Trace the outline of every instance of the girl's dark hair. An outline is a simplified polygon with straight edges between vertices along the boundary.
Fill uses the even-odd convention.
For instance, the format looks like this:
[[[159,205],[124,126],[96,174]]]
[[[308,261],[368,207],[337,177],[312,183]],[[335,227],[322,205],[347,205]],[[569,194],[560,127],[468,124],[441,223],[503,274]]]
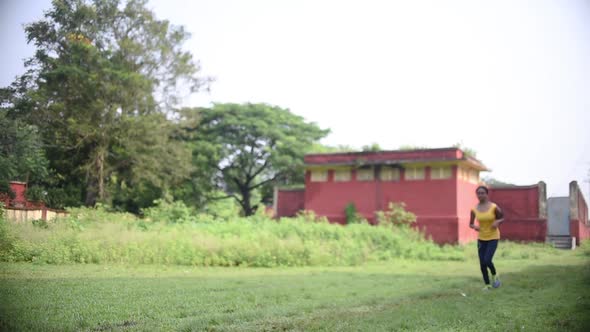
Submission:
[[[476,189],[476,194],[479,189],[485,189],[483,190],[487,193],[485,194],[489,194],[489,191],[487,187],[482,185],[478,186]]]

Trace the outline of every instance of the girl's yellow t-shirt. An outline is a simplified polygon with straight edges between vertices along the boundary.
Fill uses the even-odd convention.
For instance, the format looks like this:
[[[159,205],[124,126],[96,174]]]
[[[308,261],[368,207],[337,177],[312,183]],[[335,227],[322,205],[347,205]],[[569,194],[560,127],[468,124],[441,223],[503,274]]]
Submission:
[[[475,219],[478,220],[480,229],[479,232],[478,239],[486,241],[500,239],[500,233],[499,228],[492,228],[492,224],[496,219],[495,211],[497,207],[493,202],[490,207],[487,211],[483,212],[478,211],[476,207],[472,209],[475,215]]]

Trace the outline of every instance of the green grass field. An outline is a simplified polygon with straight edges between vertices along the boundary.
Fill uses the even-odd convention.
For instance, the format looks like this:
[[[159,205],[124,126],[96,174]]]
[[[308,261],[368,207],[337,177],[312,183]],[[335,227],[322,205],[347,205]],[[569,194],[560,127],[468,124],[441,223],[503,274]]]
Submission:
[[[146,265],[127,267],[120,265],[39,265],[28,263],[0,263],[0,329],[8,331],[281,331],[288,330],[309,331],[590,331],[590,257],[583,251],[548,251],[544,248],[501,244],[495,261],[504,284],[500,289],[484,293],[477,261],[471,254],[463,261],[429,261],[403,260],[346,267],[281,267],[277,268],[205,267]],[[523,250],[528,253],[521,258],[505,252]]]

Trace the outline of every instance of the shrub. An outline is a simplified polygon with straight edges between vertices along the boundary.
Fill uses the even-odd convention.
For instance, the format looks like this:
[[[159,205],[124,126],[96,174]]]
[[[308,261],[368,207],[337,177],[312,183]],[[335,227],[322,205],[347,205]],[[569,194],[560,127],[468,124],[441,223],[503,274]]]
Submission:
[[[227,221],[239,217],[241,209],[240,207],[233,198],[226,198],[224,199],[218,199],[210,201],[205,207],[204,212],[210,215],[216,219],[222,221]],[[223,193],[218,194],[223,196]]]
[[[80,206],[80,203],[82,194],[80,188],[73,186],[69,186],[65,188],[60,188],[54,187],[47,189],[47,194],[45,200],[46,205],[51,208],[58,209],[64,209],[67,207],[75,207]]]
[[[12,233],[7,222],[5,213],[4,204],[0,201],[0,260],[7,260],[8,254],[14,249],[15,237]]]
[[[14,199],[16,196],[15,192],[12,189],[8,181],[0,180],[0,197],[2,193],[7,194],[10,199]]]
[[[45,220],[41,219],[34,219],[36,220],[32,220],[31,222],[33,226],[46,229],[49,228],[49,224]]]
[[[376,218],[379,226],[388,226],[403,225],[408,226],[415,222],[416,222],[416,216],[412,212],[406,211],[405,207],[405,203],[390,202],[386,211],[378,211],[376,214]]]
[[[579,247],[581,254],[586,256],[590,256],[590,239],[585,239],[587,240],[582,240]]]
[[[298,220],[305,222],[328,222],[327,218],[322,216],[322,217],[317,216],[315,212],[312,210],[302,210],[297,213],[295,219]]]
[[[196,212],[191,208],[186,206],[182,201],[168,202],[162,199],[155,200],[155,206],[143,210],[143,214],[148,218],[156,222],[179,223],[191,222],[197,221],[196,217]]]
[[[359,214],[355,204],[351,202],[352,203],[348,203],[345,207],[345,211],[346,223],[349,224],[367,223],[367,221]]]
[[[26,198],[28,201],[35,202],[41,202],[45,203],[46,201],[47,196],[47,192],[43,187],[35,185],[28,187],[25,193]]]

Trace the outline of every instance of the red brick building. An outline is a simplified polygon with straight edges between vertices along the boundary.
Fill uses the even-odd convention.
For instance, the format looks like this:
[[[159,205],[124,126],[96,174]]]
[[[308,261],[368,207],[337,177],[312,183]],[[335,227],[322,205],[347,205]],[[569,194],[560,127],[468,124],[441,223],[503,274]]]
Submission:
[[[470,210],[477,202],[475,191],[480,182],[480,172],[489,170],[480,161],[467,155],[459,148],[320,154],[305,155],[305,189],[277,190],[275,197],[275,210],[278,217],[292,216],[301,210],[313,210],[317,215],[327,217],[331,222],[346,223],[345,208],[351,202],[363,217],[375,223],[375,212],[386,209],[389,202],[404,202],[407,209],[417,215],[416,226],[438,243],[465,243],[476,239],[478,234],[468,227]],[[491,199],[507,209],[506,222],[502,228],[503,238],[528,241],[544,241],[547,236],[547,202],[545,186],[543,182],[533,186],[498,188],[490,188]],[[590,226],[587,221],[587,208],[581,194],[574,199],[580,202],[580,221],[572,222],[572,229],[579,228],[576,234],[587,234]]]

